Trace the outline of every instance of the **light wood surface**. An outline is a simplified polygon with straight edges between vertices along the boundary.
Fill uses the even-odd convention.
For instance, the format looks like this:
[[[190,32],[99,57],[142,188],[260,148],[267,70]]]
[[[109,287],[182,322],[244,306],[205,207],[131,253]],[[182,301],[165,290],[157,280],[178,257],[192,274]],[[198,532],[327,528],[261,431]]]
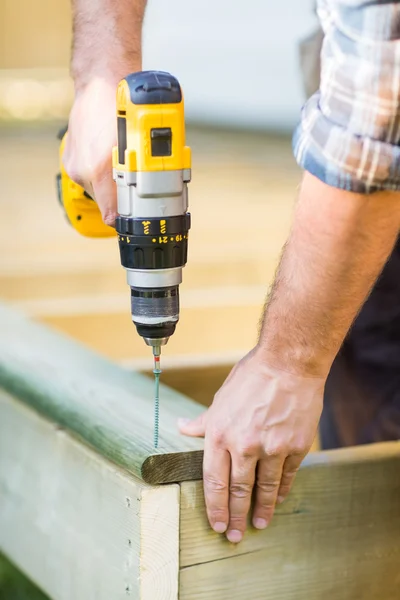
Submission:
[[[71,431],[102,454],[144,480],[154,484],[201,478],[203,440],[183,436],[178,433],[177,420],[180,416],[192,418],[204,410],[201,406],[182,395],[165,386],[160,386],[161,409],[159,449],[155,449],[153,443],[153,420],[154,382],[145,376],[120,368],[73,341],[58,335],[9,308],[0,305],[0,386],[59,424]]]
[[[140,544],[140,593],[139,600],[178,600],[179,568],[179,529],[180,491],[179,486],[174,484],[143,489],[140,517],[141,521]]]
[[[115,600],[129,597],[139,600],[177,600],[178,586],[179,497],[179,485],[150,487],[110,463],[70,437],[59,425],[47,421],[4,392],[0,393],[0,548],[17,566],[43,589],[52,600]]]
[[[270,526],[261,533],[250,528],[240,545],[229,544],[223,536],[212,532],[207,523],[201,482],[185,482],[181,484],[180,600],[241,600],[246,597],[255,600],[361,600],[394,600],[398,598],[400,582],[399,558],[400,554],[400,442],[393,442],[308,455],[303,463],[290,496],[277,510]]]
[[[226,355],[240,357],[252,347],[256,340],[261,309],[288,230],[292,208],[300,175],[292,157],[289,139],[263,135],[188,129],[188,141],[193,151],[193,180],[188,188],[192,224],[188,260],[181,289],[181,320],[164,353],[164,365],[168,366],[170,360],[208,355],[222,361]],[[108,357],[126,363],[133,360],[150,360],[149,351],[137,334],[131,322],[129,289],[120,263],[116,241],[85,239],[73,231],[65,221],[56,198],[55,177],[58,167],[58,144],[55,127],[48,129],[3,129],[0,135],[0,298],[10,301],[26,313],[79,340]]]

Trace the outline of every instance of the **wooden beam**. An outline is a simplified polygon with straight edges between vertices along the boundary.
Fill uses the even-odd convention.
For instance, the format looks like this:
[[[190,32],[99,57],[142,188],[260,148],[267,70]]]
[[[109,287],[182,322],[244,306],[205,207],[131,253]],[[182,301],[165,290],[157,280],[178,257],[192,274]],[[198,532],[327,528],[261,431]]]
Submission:
[[[153,446],[153,381],[146,377],[123,369],[107,361],[79,344],[30,321],[22,315],[0,304],[0,387],[6,390],[77,436],[114,462],[145,481],[154,484],[201,478],[203,444],[200,440],[179,435],[176,422],[178,417],[193,417],[205,410],[196,403],[165,386],[161,386],[160,435],[160,447],[156,451]],[[125,334],[133,337],[132,324]]]
[[[82,444],[76,441],[57,424],[51,423],[6,393],[0,391],[0,549],[53,600],[124,600],[128,597],[138,600],[177,600],[178,588],[179,526],[179,486],[175,484],[158,487],[151,487],[99,456]]]
[[[264,531],[258,532],[250,528],[240,545],[229,544],[224,536],[213,533],[208,524],[205,513],[202,482],[185,482],[181,484],[180,559],[180,600],[241,600],[246,597],[255,600],[359,600],[395,600],[399,597],[400,581],[399,559],[400,555],[400,441],[313,454],[306,458],[287,501],[278,508],[270,526]]]

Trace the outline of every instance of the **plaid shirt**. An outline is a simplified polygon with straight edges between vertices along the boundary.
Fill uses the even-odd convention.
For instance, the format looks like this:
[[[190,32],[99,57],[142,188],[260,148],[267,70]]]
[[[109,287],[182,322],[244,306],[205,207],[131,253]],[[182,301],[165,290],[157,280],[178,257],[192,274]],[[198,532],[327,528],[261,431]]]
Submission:
[[[318,0],[318,13],[325,35],[321,56],[321,79],[320,90],[310,98],[303,108],[300,122],[293,136],[293,150],[298,164],[306,170],[331,186],[360,193],[367,193],[384,189],[400,190],[400,1],[390,2],[386,0]]]

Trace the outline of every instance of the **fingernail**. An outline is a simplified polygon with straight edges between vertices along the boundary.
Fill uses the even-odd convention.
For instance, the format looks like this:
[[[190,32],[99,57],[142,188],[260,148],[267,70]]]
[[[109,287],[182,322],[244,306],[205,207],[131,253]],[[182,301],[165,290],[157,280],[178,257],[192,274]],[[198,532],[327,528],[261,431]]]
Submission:
[[[214,531],[217,533],[223,533],[225,532],[227,528],[227,524],[222,522],[216,522],[213,527]]]
[[[180,426],[184,426],[190,423],[191,419],[187,418],[179,418],[178,421],[178,425]]]
[[[280,496],[277,497],[277,502],[278,504],[282,504],[284,502],[285,498],[286,497]]]
[[[253,520],[253,524],[255,528],[260,529],[264,529],[267,527],[268,523],[265,519],[261,518],[256,518]]]
[[[227,533],[227,539],[232,543],[238,543],[242,540],[242,536],[243,537],[241,532],[237,530],[232,530]]]

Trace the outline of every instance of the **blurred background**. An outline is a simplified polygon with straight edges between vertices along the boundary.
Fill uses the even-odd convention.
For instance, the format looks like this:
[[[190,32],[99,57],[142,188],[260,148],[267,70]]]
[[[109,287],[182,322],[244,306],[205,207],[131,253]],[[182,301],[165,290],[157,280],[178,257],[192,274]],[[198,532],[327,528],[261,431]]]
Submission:
[[[149,0],[144,29],[144,68],[167,69],[179,78],[185,94],[189,144],[193,152],[193,177],[189,190],[192,225],[188,264],[183,275],[181,321],[164,354],[164,381],[204,402],[209,402],[234,362],[255,345],[262,306],[288,230],[300,174],[291,153],[291,136],[305,99],[299,65],[299,43],[315,29],[314,0],[290,0],[282,4],[272,0],[249,0],[245,3],[233,0]],[[56,198],[55,176],[58,169],[58,129],[66,123],[73,96],[69,70],[71,39],[70,0],[0,0],[0,297],[41,321],[77,339],[119,363],[142,370],[150,367],[150,354],[130,322],[129,293],[115,240],[83,239],[67,225]],[[218,229],[218,245],[207,242]]]
[[[280,4],[272,0],[249,0],[245,3],[235,0],[191,0],[189,9],[185,0],[149,0],[144,31],[144,68],[166,69],[176,74],[183,85],[187,102],[186,111],[188,119],[211,124],[290,132],[297,121],[303,98],[298,56],[298,42],[315,27],[314,0],[290,0]],[[0,0],[0,120],[5,121],[12,119],[26,121],[37,119],[49,121],[67,117],[72,98],[72,86],[68,74],[71,40],[70,0],[21,0],[17,3],[12,0]]]
[[[256,343],[260,313],[288,230],[300,174],[291,152],[291,135],[305,99],[299,65],[299,42],[315,30],[314,0],[291,0],[281,3],[271,0],[149,0],[144,30],[144,68],[166,69],[178,77],[185,92],[188,142],[193,152],[193,177],[189,190],[192,225],[188,263],[181,288],[181,321],[163,356],[163,381],[207,405],[232,367]],[[83,239],[67,225],[57,201],[55,179],[58,168],[58,130],[65,125],[74,95],[69,73],[71,34],[70,0],[0,0],[0,298],[53,328],[75,338],[118,363],[147,372],[151,364],[149,352],[130,321],[130,297],[115,240]],[[0,600],[45,598],[0,558]],[[207,241],[217,237],[217,245]]]

